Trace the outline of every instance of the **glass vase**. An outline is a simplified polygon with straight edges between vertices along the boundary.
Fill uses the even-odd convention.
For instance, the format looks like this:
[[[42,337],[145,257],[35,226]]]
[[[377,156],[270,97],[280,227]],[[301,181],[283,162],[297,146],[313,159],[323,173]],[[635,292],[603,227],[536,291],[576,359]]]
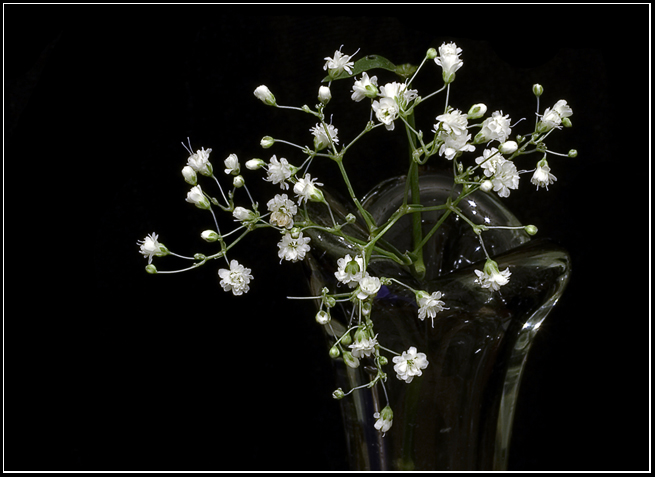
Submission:
[[[521,229],[493,229],[483,233],[484,247],[502,271],[509,267],[511,274],[510,282],[495,292],[477,285],[474,270],[483,270],[485,255],[478,237],[464,220],[451,213],[422,250],[427,274],[418,280],[408,268],[388,259],[373,257],[367,270],[373,276],[394,278],[418,290],[440,291],[446,307],[434,320],[419,320],[414,293],[403,286],[383,286],[374,300],[371,316],[380,344],[400,354],[412,345],[427,355],[429,366],[409,384],[395,377],[391,353],[386,353],[390,363],[383,368],[388,376],[385,387],[393,414],[393,426],[384,435],[375,428],[375,414],[388,404],[380,385],[357,390],[340,400],[351,470],[428,470],[453,471],[506,470],[513,418],[523,368],[536,332],[563,292],[570,273],[570,258],[566,251],[551,241],[532,238]],[[336,281],[337,260],[347,254],[358,255],[358,249],[341,238],[316,230],[307,229],[313,250],[306,257],[310,293],[318,297],[325,286],[332,292],[345,292],[348,288]],[[459,209],[475,224],[521,226],[515,216],[492,194],[476,192],[459,203]],[[382,224],[402,204],[405,192],[405,177],[397,177],[379,184],[361,202],[377,224]],[[451,176],[432,174],[420,176],[420,199],[423,206],[441,205],[458,194]],[[363,358],[355,369],[345,365],[342,358],[335,358],[336,387],[346,391],[367,384],[376,373],[371,358]],[[324,326],[328,348],[348,329],[352,314],[351,302],[339,302],[331,311],[331,326]],[[386,233],[382,245],[403,251],[412,249],[412,219],[408,214]],[[336,222],[344,222],[347,213],[356,213],[348,205],[351,201],[326,195]],[[310,205],[312,219],[327,226],[333,224],[326,204]],[[422,212],[423,233],[427,234],[445,211]],[[367,232],[361,220],[343,229],[350,235],[366,240]]]

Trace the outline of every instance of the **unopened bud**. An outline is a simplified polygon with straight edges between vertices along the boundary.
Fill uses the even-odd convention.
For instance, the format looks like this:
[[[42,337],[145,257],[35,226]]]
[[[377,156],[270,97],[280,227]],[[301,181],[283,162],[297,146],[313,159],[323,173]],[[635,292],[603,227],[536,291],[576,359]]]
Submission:
[[[469,110],[467,114],[467,119],[477,119],[482,117],[486,113],[487,109],[486,105],[482,103],[478,103],[478,104],[473,105]]]
[[[150,264],[146,266],[145,269],[148,274],[157,274],[157,270],[155,266],[151,264]]]
[[[191,185],[196,185],[197,183],[197,175],[195,171],[189,166],[185,166],[182,170],[182,173],[185,181]]]
[[[264,166],[266,164],[263,160],[258,158],[254,158],[246,162],[246,168],[250,170],[257,170]]]
[[[332,395],[333,398],[338,400],[342,399],[345,395],[344,391],[340,388],[339,388],[333,392]]]
[[[537,234],[538,230],[538,229],[536,226],[532,225],[528,225],[524,227],[525,232],[530,235],[533,236]]]
[[[482,182],[479,189],[485,192],[489,192],[493,188],[493,184],[490,180],[486,180]]]
[[[340,351],[338,347],[336,346],[334,346],[330,348],[329,352],[329,356],[334,359],[338,358],[340,355]]]
[[[537,97],[540,97],[543,93],[543,87],[539,84],[534,84],[532,87],[533,94]]]
[[[233,186],[236,188],[240,188],[244,186],[245,185],[245,181],[243,177],[244,176],[239,175],[237,176],[235,176],[233,180]]]
[[[319,101],[325,105],[330,101],[331,97],[331,92],[329,87],[325,86],[321,86],[319,89],[318,98]]]
[[[213,242],[217,241],[220,237],[218,233],[212,230],[206,230],[201,233],[201,237],[206,241],[209,242]]]
[[[270,148],[275,142],[275,141],[272,137],[268,136],[264,136],[260,142],[261,147],[265,149]]]
[[[573,149],[571,149],[568,153],[568,157],[575,158],[573,157],[577,157],[578,153],[577,150]]]
[[[438,54],[436,49],[435,48],[431,48],[427,50],[426,56],[428,59],[432,59],[436,58]]]
[[[276,101],[274,96],[271,92],[268,87],[264,85],[261,85],[255,89],[254,94],[257,98],[261,100],[265,104],[271,106],[276,106]]]
[[[315,318],[318,323],[322,325],[325,325],[330,322],[331,318],[329,314],[329,313],[324,310],[320,310],[316,315]]]
[[[498,149],[500,153],[505,154],[511,154],[515,152],[518,148],[518,144],[514,141],[506,141],[500,145]]]

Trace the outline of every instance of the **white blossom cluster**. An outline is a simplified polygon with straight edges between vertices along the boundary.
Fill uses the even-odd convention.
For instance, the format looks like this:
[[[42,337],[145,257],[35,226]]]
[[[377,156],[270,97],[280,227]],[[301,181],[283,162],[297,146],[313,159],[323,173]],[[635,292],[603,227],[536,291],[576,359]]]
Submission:
[[[281,105],[267,86],[261,85],[254,90],[254,96],[267,106],[299,111],[313,116],[309,130],[313,148],[266,136],[259,143],[264,150],[277,145],[289,145],[301,151],[302,159],[288,159],[274,154],[267,160],[252,158],[245,162],[246,171],[263,171],[262,179],[281,190],[265,201],[266,210],[261,213],[246,184],[239,158],[232,152],[223,161],[223,172],[232,182],[216,176],[210,159],[211,149],[195,150],[183,144],[189,154],[181,175],[191,187],[185,201],[211,213],[215,229],[204,230],[200,235],[205,242],[216,244],[220,249],[212,255],[197,253],[190,257],[171,252],[153,232],[137,243],[141,254],[148,260],[147,273],[174,273],[194,269],[212,260],[225,260],[227,267],[218,269],[219,284],[226,291],[238,296],[248,293],[253,276],[251,269],[228,257],[235,245],[248,234],[259,229],[272,229],[278,234],[277,253],[280,261],[297,262],[304,260],[312,246],[307,230],[316,229],[339,237],[359,252],[342,256],[335,264],[335,290],[324,288],[320,296],[307,298],[317,300],[319,308],[315,318],[320,325],[329,327],[335,339],[329,356],[342,359],[346,366],[357,369],[364,359],[378,371],[369,383],[346,392],[338,388],[332,395],[339,400],[356,389],[380,385],[384,388],[387,377],[384,367],[389,361],[385,354],[391,353],[396,378],[407,383],[423,375],[429,364],[426,354],[411,345],[408,350],[394,351],[383,346],[374,325],[376,298],[383,287],[401,286],[414,294],[417,320],[431,319],[431,328],[447,308],[447,297],[440,291],[417,290],[395,279],[372,275],[369,267],[374,255],[411,268],[419,279],[424,271],[420,253],[424,242],[400,255],[378,246],[376,241],[404,215],[410,213],[419,220],[423,206],[406,201],[386,223],[378,225],[365,244],[345,233],[343,227],[357,219],[351,213],[343,224],[337,222],[321,188],[325,185],[307,171],[314,160],[333,160],[338,166],[348,192],[370,230],[374,230],[353,189],[343,162],[346,152],[356,141],[380,127],[391,133],[397,126],[404,127],[410,139],[410,165],[407,173],[408,191],[418,184],[418,168],[434,156],[453,163],[454,182],[462,189],[447,210],[471,224],[485,252],[483,236],[485,231],[494,228],[493,224],[476,225],[456,207],[457,203],[478,190],[506,198],[519,187],[521,174],[532,173],[530,181],[535,187],[548,189],[556,180],[546,159],[548,155],[576,157],[577,151],[561,154],[548,150],[544,141],[553,131],[570,126],[571,107],[562,99],[539,115],[539,99],[543,92],[541,85],[532,86],[537,105],[534,132],[514,136],[511,118],[499,108],[487,116],[487,105],[480,103],[463,110],[452,107],[448,101],[451,86],[463,64],[461,48],[451,42],[428,50],[422,63],[404,76],[404,80],[381,83],[350,56],[337,49],[331,57],[325,57],[324,69],[328,74],[319,87],[316,108]],[[345,78],[352,80],[351,99],[356,103],[368,102],[370,119],[348,144],[341,143],[338,128],[326,121],[325,109],[332,99],[332,83]],[[510,282],[511,272],[508,266],[502,272],[497,262],[487,255],[483,270],[474,270],[471,282],[490,293],[498,292]],[[443,110],[433,116],[431,137],[415,127],[413,110],[444,90],[446,97]],[[430,59],[441,69],[442,88],[422,97],[411,85],[413,79]],[[352,312],[346,332],[338,334],[333,330],[331,311],[338,302],[350,302]],[[192,261],[193,265],[182,270],[158,271],[152,259],[169,255]],[[393,412],[389,404],[375,414],[375,428],[383,434],[392,428]],[[307,207],[310,202],[324,204],[332,220],[332,227],[315,222]],[[231,214],[236,227],[228,233],[221,233],[214,209]],[[518,170],[516,160],[521,156],[533,153],[542,155],[532,170]],[[220,193],[218,199],[210,195],[197,183],[200,175],[212,180]],[[532,236],[537,231],[535,226],[519,227]],[[464,154],[474,154],[466,166]],[[245,199],[236,205],[237,192]]]

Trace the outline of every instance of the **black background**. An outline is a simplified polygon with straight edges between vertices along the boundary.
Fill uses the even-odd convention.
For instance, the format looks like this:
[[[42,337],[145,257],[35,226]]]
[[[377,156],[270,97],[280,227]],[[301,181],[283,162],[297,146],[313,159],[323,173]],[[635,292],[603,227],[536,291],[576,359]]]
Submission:
[[[184,201],[188,187],[179,174],[188,157],[180,143],[190,137],[194,148],[211,148],[215,169],[230,152],[245,160],[275,153],[292,159],[297,152],[283,144],[263,152],[257,144],[263,135],[308,142],[311,117],[263,106],[251,93],[260,84],[267,84],[282,105],[315,104],[324,60],[343,44],[343,52],[377,53],[397,63],[419,63],[427,49],[452,40],[462,47],[464,63],[451,90],[451,104],[464,110],[480,100],[517,120],[534,112],[533,83],[543,84],[542,109],[563,98],[573,107],[572,127],[552,136],[547,145],[555,151],[579,150],[577,159],[548,157],[558,181],[547,191],[535,192],[527,180],[506,202],[519,218],[565,246],[573,256],[573,275],[568,289],[538,335],[527,364],[519,398],[509,464],[511,470],[645,470],[649,468],[649,251],[648,6],[369,6],[369,16],[304,16],[311,13],[350,13],[350,6],[246,6],[44,6],[4,5],[5,98],[5,470],[342,470],[347,467],[338,404],[332,398],[331,365],[309,303],[284,299],[306,293],[299,264],[278,263],[274,237],[262,232],[242,242],[232,256],[253,269],[255,278],[248,296],[235,297],[220,290],[215,263],[186,274],[147,276],[136,242],[155,230],[170,249],[182,254],[211,251],[198,234],[212,225],[210,216]],[[393,133],[376,129],[368,152],[354,147],[349,167],[360,195],[382,179],[404,172],[402,128]],[[351,103],[346,82],[333,86],[334,122],[344,137],[368,119],[367,107]],[[424,94],[440,86],[440,70],[430,63],[414,85]],[[247,170],[250,189],[265,198],[276,191]],[[316,164],[316,175],[327,182],[334,174],[333,164]],[[156,261],[160,270],[185,266],[173,258]],[[434,114],[426,107],[418,125],[430,130]],[[515,132],[529,132],[529,121],[516,125]],[[402,10],[413,16],[376,16]],[[226,231],[232,219],[222,217]]]

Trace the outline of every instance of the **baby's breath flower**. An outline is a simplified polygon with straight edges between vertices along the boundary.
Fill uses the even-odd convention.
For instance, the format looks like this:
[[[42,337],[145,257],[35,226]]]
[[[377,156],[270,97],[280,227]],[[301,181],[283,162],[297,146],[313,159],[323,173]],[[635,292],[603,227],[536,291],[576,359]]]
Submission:
[[[327,125],[328,132],[326,132],[325,128],[318,122],[315,127],[311,128],[310,131],[314,136],[314,145],[317,151],[324,149],[334,144],[338,144],[339,140],[337,136],[339,130],[332,125]]]
[[[140,241],[137,241],[137,245],[140,245],[140,253],[144,255],[144,258],[148,258],[148,264],[151,264],[153,256],[163,257],[169,253],[167,248],[162,244],[158,240],[158,235],[154,232],[146,236],[144,240]]]
[[[291,229],[294,223],[293,218],[297,212],[297,205],[291,200],[290,200],[286,194],[278,194],[267,203],[267,207],[271,214],[270,223],[277,226]]]
[[[518,148],[518,144],[514,141],[507,141],[499,145],[498,149],[501,153],[506,155],[513,154]]]
[[[519,175],[515,164],[511,161],[502,160],[504,161],[498,165],[495,173],[492,179],[493,186],[493,190],[497,192],[500,197],[508,198],[510,194],[510,189],[517,189],[519,184]]]
[[[224,160],[225,168],[224,172],[227,174],[238,175],[240,171],[240,165],[236,154],[231,154]]]
[[[455,72],[463,65],[463,61],[459,57],[462,51],[455,43],[452,42],[447,44],[443,43],[439,48],[439,56],[435,57],[434,60],[436,64],[442,67],[442,75],[444,83],[448,84],[455,80]]]
[[[238,296],[249,291],[249,282],[254,276],[250,275],[251,269],[247,268],[240,264],[239,264],[237,260],[231,260],[230,265],[230,269],[219,269],[218,274],[221,279],[220,283],[224,290],[225,291],[232,291],[234,295]]]
[[[389,131],[393,131],[395,126],[394,121],[397,119],[399,110],[397,103],[393,99],[384,97],[377,101],[377,100],[372,103],[372,108],[377,118],[381,123],[385,124],[385,128]]]
[[[246,168],[250,170],[257,170],[267,164],[261,159],[257,158],[253,158],[253,159],[247,161],[246,164]]]
[[[482,124],[482,130],[476,135],[475,140],[476,143],[488,142],[494,140],[504,143],[511,133],[509,115],[502,116],[502,111],[495,111],[490,118],[487,118]]]
[[[417,97],[417,90],[411,90],[407,89],[407,85],[405,83],[391,82],[393,83],[388,83],[381,87],[379,93],[382,98],[386,98],[393,99],[401,109],[404,109],[411,101]]]
[[[293,192],[299,197],[298,201],[301,206],[303,202],[310,201],[322,201],[324,198],[323,193],[315,186],[321,186],[324,184],[316,182],[317,179],[312,179],[310,174],[306,174],[303,178],[299,179],[294,186]]]
[[[509,281],[511,273],[507,267],[503,272],[499,271],[498,264],[494,261],[488,258],[484,266],[483,271],[477,270],[473,270],[477,276],[475,282],[477,283],[483,288],[489,288],[494,291],[498,291],[500,287],[506,285]]]
[[[487,110],[487,106],[483,103],[479,103],[474,105],[468,110],[467,117],[469,119],[477,119],[481,118],[485,114]]]
[[[466,135],[462,134],[458,135],[446,133],[442,130],[437,137],[443,142],[440,147],[439,151],[439,155],[446,157],[446,159],[451,160],[460,152],[471,152],[475,150],[475,146],[469,143],[471,136],[470,134]]]
[[[233,211],[233,216],[237,221],[242,222],[248,223],[255,222],[258,218],[258,214],[253,211],[237,205]]]
[[[364,273],[364,264],[362,256],[356,256],[353,258],[348,254],[344,257],[337,260],[338,269],[334,276],[341,282],[352,288],[357,285],[362,278]]]
[[[353,55],[345,55],[340,51],[343,46],[338,50],[336,50],[333,57],[325,57],[326,62],[323,68],[324,70],[328,70],[328,73],[331,78],[335,78],[345,70],[349,74],[353,74],[351,69],[354,65],[354,62],[350,61]]]
[[[422,375],[422,369],[425,369],[429,364],[424,353],[417,353],[417,348],[412,346],[408,350],[403,352],[401,356],[397,356],[393,358],[394,366],[394,370],[397,374],[398,379],[403,380],[407,383],[411,383],[414,377]]]
[[[209,155],[213,149],[206,149],[202,148],[188,158],[188,165],[196,172],[206,176],[211,176],[213,171],[212,165],[209,161]]]
[[[378,343],[377,340],[377,335],[374,337],[370,337],[366,332],[362,332],[358,331],[355,335],[355,340],[349,347],[352,351],[352,355],[357,358],[361,358],[370,356],[375,353],[375,350]]]
[[[434,291],[431,295],[424,291],[420,291],[416,293],[416,299],[419,306],[418,316],[422,321],[428,316],[432,321],[432,327],[434,327],[434,318],[438,312],[443,311],[445,303],[439,299],[443,296],[440,291]]]
[[[365,276],[360,279],[359,284],[359,291],[357,296],[360,300],[364,300],[376,296],[381,287],[381,283],[379,278],[371,276],[367,273],[365,273]]]
[[[453,134],[458,136],[467,131],[467,116],[458,110],[454,110],[451,108],[448,112],[436,117],[437,122],[434,126],[434,133],[439,132],[440,129],[449,134]]]
[[[573,114],[572,110],[565,100],[560,100],[551,108],[547,108],[541,118],[537,126],[537,130],[539,133],[543,133],[555,128],[559,127],[563,119],[569,117]]]
[[[289,179],[293,174],[292,167],[285,158],[277,159],[276,155],[273,155],[267,168],[267,178],[264,179],[275,184],[280,184],[280,187],[285,190],[289,187],[285,180]]]
[[[476,158],[475,163],[480,164],[484,171],[484,175],[487,177],[492,177],[495,173],[498,166],[502,163],[506,161],[495,147],[483,150],[483,155]]]
[[[284,235],[278,245],[279,250],[278,255],[281,260],[286,260],[294,262],[304,259],[306,253],[310,250],[310,246],[307,244],[311,241],[310,237],[304,237],[301,231],[295,239],[291,233],[287,232]]]
[[[536,185],[537,191],[541,187],[545,187],[548,191],[548,186],[557,180],[555,176],[550,172],[550,168],[545,158],[544,158],[538,162],[536,169],[532,177],[531,182],[532,184]]]
[[[366,72],[362,72],[362,76],[360,80],[356,80],[354,84],[352,89],[353,93],[351,97],[354,101],[358,102],[366,97],[370,98],[374,98],[378,95],[377,80],[376,76],[369,78]]]
[[[374,412],[374,418],[378,420],[376,422],[374,425],[375,429],[376,429],[384,434],[392,427],[393,419],[393,413],[391,408],[387,405],[381,412]]]

